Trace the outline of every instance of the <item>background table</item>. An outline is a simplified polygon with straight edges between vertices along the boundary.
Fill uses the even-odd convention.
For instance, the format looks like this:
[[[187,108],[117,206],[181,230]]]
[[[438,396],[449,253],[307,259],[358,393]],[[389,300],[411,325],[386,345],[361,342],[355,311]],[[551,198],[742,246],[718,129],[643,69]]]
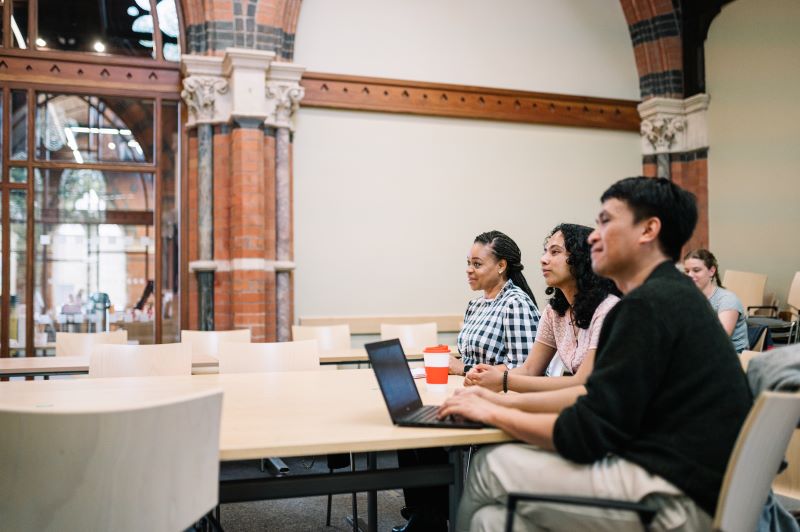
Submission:
[[[70,411],[90,408],[107,410],[132,406],[199,390],[222,389],[224,393],[220,440],[220,459],[224,461],[279,456],[288,457],[353,452],[374,453],[378,451],[426,447],[446,447],[451,449],[451,464],[400,469],[377,469],[373,459],[369,470],[343,473],[225,481],[220,484],[220,503],[362,491],[451,483],[451,511],[460,496],[462,468],[459,449],[465,446],[509,441],[510,437],[498,429],[463,429],[399,427],[392,425],[372,370],[322,371],[272,373],[105,379],[74,379],[43,381],[17,381],[0,384],[0,406],[13,405],[60,411]],[[439,404],[449,394],[426,392],[424,381],[417,380],[424,403]],[[375,524],[376,504],[374,494],[369,503],[370,522]],[[461,386],[463,378],[452,376],[449,383],[449,391]]]

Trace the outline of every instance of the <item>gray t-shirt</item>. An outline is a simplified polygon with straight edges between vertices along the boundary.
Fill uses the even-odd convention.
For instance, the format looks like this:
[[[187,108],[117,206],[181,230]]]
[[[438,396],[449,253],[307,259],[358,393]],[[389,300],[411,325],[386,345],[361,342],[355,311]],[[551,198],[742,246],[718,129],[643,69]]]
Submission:
[[[734,293],[723,288],[717,287],[709,298],[709,301],[714,311],[718,313],[728,310],[736,310],[738,314],[737,320],[731,338],[736,351],[740,352],[749,348],[745,311],[742,304]]]

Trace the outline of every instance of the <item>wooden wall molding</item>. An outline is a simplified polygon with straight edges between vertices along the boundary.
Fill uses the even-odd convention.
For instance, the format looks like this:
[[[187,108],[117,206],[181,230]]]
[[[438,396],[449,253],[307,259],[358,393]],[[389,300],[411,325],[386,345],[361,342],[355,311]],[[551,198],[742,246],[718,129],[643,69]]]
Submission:
[[[300,106],[310,107],[462,118],[607,129],[639,132],[640,122],[636,101],[611,99],[443,84],[310,72],[306,72],[300,82],[306,92]]]
[[[98,62],[96,57],[73,54],[71,58],[64,54],[53,53],[49,54],[23,55],[16,51],[7,50],[0,53],[0,81],[18,84],[25,87],[35,84],[57,86],[60,91],[71,90],[99,92],[103,90],[113,90],[121,94],[156,93],[163,93],[177,96],[181,90],[179,64],[153,61],[148,65],[140,59],[127,63],[124,57],[105,57],[103,62]]]

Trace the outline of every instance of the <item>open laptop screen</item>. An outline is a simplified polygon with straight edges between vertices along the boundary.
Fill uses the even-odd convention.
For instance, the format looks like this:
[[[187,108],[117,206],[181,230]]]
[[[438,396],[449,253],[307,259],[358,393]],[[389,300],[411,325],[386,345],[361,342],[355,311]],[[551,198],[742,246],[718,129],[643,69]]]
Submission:
[[[398,339],[393,339],[365,345],[372,366],[391,416],[394,420],[421,406],[422,402],[412,376],[402,347]]]

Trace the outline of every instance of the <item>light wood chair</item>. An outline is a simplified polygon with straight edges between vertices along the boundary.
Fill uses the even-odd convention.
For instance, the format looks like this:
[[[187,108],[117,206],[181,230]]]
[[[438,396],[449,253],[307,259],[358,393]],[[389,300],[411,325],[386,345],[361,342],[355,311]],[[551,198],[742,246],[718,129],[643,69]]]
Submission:
[[[317,340],[320,353],[340,352],[349,350],[351,346],[351,334],[349,325],[345,324],[343,325],[319,326],[292,326],[292,337],[294,341]]]
[[[220,343],[219,348],[219,373],[239,373],[293,371],[303,371],[319,369],[319,352],[317,340],[306,340],[304,341],[268,343]]]
[[[763,392],[756,400],[741,429],[728,463],[719,496],[712,527],[714,531],[733,532],[751,532],[755,529],[792,434],[800,419],[800,394],[791,393]],[[634,503],[625,501],[564,496],[539,495],[519,493],[510,493],[508,497],[506,530],[511,532],[517,505],[523,501],[538,501],[551,503],[601,507],[637,512],[646,526],[652,520],[657,510],[646,503]]]
[[[185,530],[215,507],[218,501],[220,424],[222,391],[212,390],[206,392],[180,395],[165,401],[127,408],[102,407],[95,411],[66,411],[56,408],[0,409],[0,426],[5,428],[0,439],[0,530],[59,531],[63,530],[166,531]]]
[[[137,345],[113,345],[101,344],[94,347],[90,358],[89,373],[89,378],[161,376],[191,375],[192,369],[192,353],[190,345],[181,343],[171,344]]]
[[[758,307],[763,305],[764,295],[767,279],[767,275],[756,273],[731,270],[727,270],[724,275],[722,284],[729,290],[735,293],[741,302],[746,311],[751,307]]]
[[[251,343],[251,333],[250,329],[238,329],[240,330],[216,331],[205,331],[181,330],[181,343],[186,343],[191,345],[193,354],[198,355],[205,355],[218,358],[219,344],[224,342],[233,343]]]
[[[57,332],[56,337],[55,356],[83,356],[91,354],[93,347],[99,344],[126,344],[128,340],[128,335],[126,330],[122,329],[110,332],[80,333]]]
[[[381,323],[381,340],[386,340],[395,338],[399,339],[405,353],[421,353],[426,346],[431,346],[438,345],[438,334],[436,322],[412,324],[393,324]]]

